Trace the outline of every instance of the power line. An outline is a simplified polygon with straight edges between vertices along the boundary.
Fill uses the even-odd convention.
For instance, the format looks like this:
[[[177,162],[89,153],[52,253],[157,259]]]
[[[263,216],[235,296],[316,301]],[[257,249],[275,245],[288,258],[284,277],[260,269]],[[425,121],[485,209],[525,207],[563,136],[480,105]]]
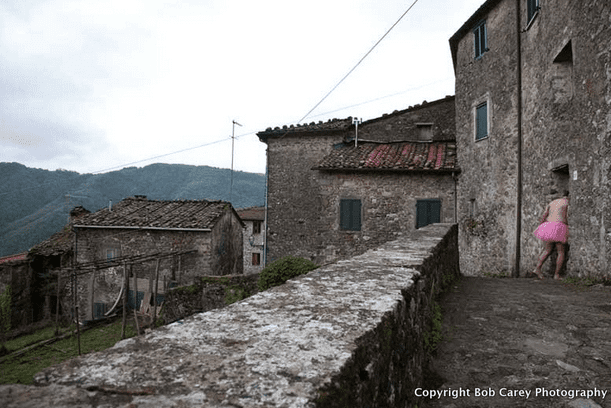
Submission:
[[[404,17],[413,7],[419,0],[415,0],[411,5],[387,31],[369,50],[357,63],[328,93],[301,119],[297,122],[300,123],[312,113],[329,95],[335,91],[335,90],[346,78],[352,74],[352,73],[385,38]]]

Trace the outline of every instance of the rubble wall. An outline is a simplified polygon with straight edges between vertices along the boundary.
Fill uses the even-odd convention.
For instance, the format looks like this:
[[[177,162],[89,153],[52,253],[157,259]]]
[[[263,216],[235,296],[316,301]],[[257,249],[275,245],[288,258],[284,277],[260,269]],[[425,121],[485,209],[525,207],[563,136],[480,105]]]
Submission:
[[[280,407],[407,407],[417,404],[414,389],[422,384],[422,369],[428,359],[424,344],[431,336],[431,316],[437,294],[458,274],[457,226],[449,224],[433,224],[413,232],[409,237],[388,243],[353,258],[328,265],[221,309],[199,314],[153,331],[145,336],[121,341],[111,349],[87,355],[47,369],[35,375],[36,386],[27,387],[14,385],[0,387],[0,403],[9,406],[42,406],[50,401],[63,406],[77,406],[249,407],[261,406]]]

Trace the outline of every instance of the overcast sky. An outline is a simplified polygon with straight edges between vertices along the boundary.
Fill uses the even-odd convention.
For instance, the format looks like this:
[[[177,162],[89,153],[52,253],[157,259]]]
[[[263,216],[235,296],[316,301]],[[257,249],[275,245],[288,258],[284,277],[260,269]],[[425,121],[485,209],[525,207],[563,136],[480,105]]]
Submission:
[[[105,1],[77,0],[1,0],[0,9],[0,161],[53,170],[61,168],[83,173],[104,172],[128,166],[140,167],[159,162],[231,168],[232,120],[243,125],[235,127],[235,170],[265,173],[265,146],[255,134],[269,127],[296,124],[345,76],[412,4],[414,0],[182,0],[178,1],[136,0]],[[448,40],[485,0],[419,0],[407,15],[341,85],[301,123],[354,116],[367,120],[423,102],[454,95],[454,76]]]

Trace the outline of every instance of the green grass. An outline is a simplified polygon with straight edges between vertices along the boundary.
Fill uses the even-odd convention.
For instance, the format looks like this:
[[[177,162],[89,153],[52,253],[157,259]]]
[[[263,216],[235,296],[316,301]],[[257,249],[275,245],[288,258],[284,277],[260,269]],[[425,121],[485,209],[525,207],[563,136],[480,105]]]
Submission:
[[[10,357],[0,364],[0,384],[9,384],[13,383],[32,384],[34,374],[47,367],[78,356],[78,347],[76,335],[47,345],[41,346],[15,357]],[[109,325],[95,328],[81,333],[81,353],[85,354],[91,352],[103,350],[112,346],[121,339],[121,321]],[[126,326],[126,337],[132,337],[137,334],[131,325]],[[39,336],[43,339],[49,329],[48,327],[34,334],[22,337]],[[56,328],[51,327],[51,335]]]
[[[34,333],[26,335],[21,336],[11,340],[6,341],[5,346],[9,352],[12,352],[41,341],[53,338],[55,333],[55,326],[50,326],[43,329],[39,330]],[[60,328],[60,334],[63,334],[67,332],[71,329],[74,330],[75,326],[70,327],[72,328]]]

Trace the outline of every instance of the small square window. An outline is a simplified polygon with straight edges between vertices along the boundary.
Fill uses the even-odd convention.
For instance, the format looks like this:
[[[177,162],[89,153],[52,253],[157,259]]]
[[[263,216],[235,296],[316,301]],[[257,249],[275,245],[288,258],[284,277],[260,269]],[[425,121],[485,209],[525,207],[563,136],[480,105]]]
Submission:
[[[488,137],[488,112],[487,103],[483,103],[476,107],[475,124],[476,129],[475,136],[476,141]]]
[[[340,202],[340,229],[347,231],[361,231],[361,199],[341,199]]]
[[[260,265],[261,259],[261,254],[259,253],[252,253],[252,264],[253,266],[257,266]]]
[[[253,221],[253,234],[257,234],[261,233],[261,221]]]
[[[111,261],[117,257],[117,249],[113,249],[115,248],[111,249],[107,249],[106,252],[106,259],[107,261]]]
[[[487,35],[486,22],[482,20],[476,27],[473,31],[474,35],[474,58],[476,59],[481,58],[484,53],[488,51],[487,42]]]

